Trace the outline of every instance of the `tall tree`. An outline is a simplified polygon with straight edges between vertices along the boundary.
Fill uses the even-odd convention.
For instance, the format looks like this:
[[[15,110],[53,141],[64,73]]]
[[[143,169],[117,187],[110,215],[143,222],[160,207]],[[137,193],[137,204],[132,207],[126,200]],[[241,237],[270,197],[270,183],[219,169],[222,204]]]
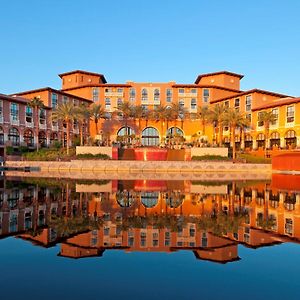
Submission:
[[[222,143],[222,138],[224,121],[224,117],[227,110],[227,108],[222,103],[220,104],[216,104],[210,112],[210,120],[215,126],[218,130],[218,134],[217,143],[220,147]]]
[[[267,154],[267,150],[268,146],[267,144],[269,141],[270,124],[276,121],[277,119],[276,115],[273,114],[272,111],[263,111],[258,114],[258,122],[262,122],[264,127],[265,137],[265,155]]]
[[[202,135],[205,136],[206,130],[206,126],[209,121],[210,113],[210,111],[207,105],[203,106],[198,106],[196,116],[197,119],[200,119],[202,127]]]
[[[141,139],[141,127],[142,121],[145,117],[145,109],[142,105],[138,105],[132,108],[132,110],[133,118],[138,121],[138,126],[139,136]]]
[[[248,119],[245,116],[245,115],[233,108],[227,110],[224,116],[224,124],[229,126],[231,134],[231,141],[233,152],[233,159],[237,158],[236,157],[236,152],[235,135],[236,129],[241,127],[245,125]]]
[[[102,119],[106,119],[107,113],[104,108],[101,104],[95,104],[95,103],[91,105],[89,109],[89,116],[90,120],[94,121],[96,130],[96,135],[100,134],[99,133],[99,130],[98,125],[100,120]]]
[[[44,108],[44,104],[42,100],[40,98],[34,97],[31,101],[30,99],[29,105],[34,111],[35,118],[34,118],[36,122],[36,127],[35,125],[36,134],[35,132],[36,138],[36,150],[39,151],[39,118],[40,110]]]
[[[73,103],[67,102],[69,103],[60,104],[52,113],[52,119],[56,121],[61,121],[66,123],[66,127],[67,143],[67,154],[69,154],[70,140],[70,126],[76,117],[76,111],[74,106]]]
[[[164,124],[166,120],[167,110],[169,110],[165,107],[167,106],[159,105],[158,106],[157,105],[153,111],[153,118],[155,121],[156,122],[160,122],[161,128],[161,142],[163,142],[164,136]]]
[[[81,146],[84,144],[84,140],[83,135],[84,137],[84,131],[88,125],[88,122],[91,116],[91,110],[85,105],[81,105],[75,108],[75,115],[76,119],[79,123],[80,139],[80,144]]]
[[[125,130],[125,135],[128,135],[128,121],[133,117],[134,113],[134,108],[130,103],[129,101],[125,101],[121,103],[116,107],[117,111],[117,114],[123,118]],[[126,139],[126,142],[128,142],[128,139]]]

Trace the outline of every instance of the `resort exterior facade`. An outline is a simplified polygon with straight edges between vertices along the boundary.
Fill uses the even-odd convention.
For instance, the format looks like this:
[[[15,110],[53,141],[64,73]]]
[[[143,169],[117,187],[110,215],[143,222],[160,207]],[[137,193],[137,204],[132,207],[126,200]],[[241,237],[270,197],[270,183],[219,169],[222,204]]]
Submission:
[[[26,98],[21,95],[7,96],[9,95],[0,94],[0,145],[2,156],[4,152],[4,146],[8,146],[17,147],[22,146],[35,149],[37,141],[41,147],[46,147],[50,146],[56,141],[64,141],[66,138],[66,126],[62,122],[52,120],[51,116],[53,110],[61,103],[71,102],[78,106],[82,103],[90,104],[90,101],[74,96],[66,94],[60,91],[49,88],[46,88],[26,93],[27,97]],[[38,116],[38,121],[33,107],[30,106],[30,101],[35,97],[42,100],[44,104],[44,107],[39,109]],[[78,124],[74,121],[71,128],[71,133],[75,138],[79,133]],[[84,135],[88,137],[88,126]],[[38,128],[38,135],[37,132],[37,126]]]
[[[217,136],[221,136],[221,144],[232,146],[231,132],[228,126],[222,126],[222,133],[216,125],[209,122],[204,126],[199,117],[199,108],[207,106],[210,110],[219,105],[239,111],[249,120],[251,125],[244,131],[237,129],[235,133],[235,140],[237,148],[248,150],[256,150],[261,148],[286,149],[300,147],[300,98],[263,90],[255,89],[244,91],[240,90],[240,82],[244,75],[224,71],[199,75],[193,84],[178,84],[173,81],[162,83],[149,82],[141,83],[130,81],[120,84],[108,83],[102,74],[77,70],[59,75],[62,80],[62,90],[46,88],[16,93],[10,96],[0,95],[3,107],[2,111],[4,123],[1,130],[0,143],[4,144],[10,141],[14,144],[26,143],[28,146],[35,145],[38,139],[40,144],[48,146],[55,140],[61,141],[65,139],[65,129],[62,122],[55,122],[51,120],[51,111],[62,103],[71,102],[78,106],[84,103],[88,105],[93,103],[100,104],[106,110],[106,120],[100,120],[98,126],[91,120],[84,133],[86,138],[90,135],[94,140],[106,141],[107,145],[123,136],[138,137],[140,146],[161,146],[169,135],[182,137],[181,142],[189,143],[202,140],[204,137],[212,145],[216,144]],[[120,105],[127,102],[134,106],[141,106],[146,112],[161,106],[170,107],[175,104],[184,109],[190,117],[182,116],[171,120],[135,117],[124,120],[121,115],[114,115]],[[31,123],[24,120],[29,120],[30,111],[26,102],[36,97],[40,99],[45,103],[45,108],[42,112],[44,121],[40,119],[40,138],[34,132],[30,132],[35,120]],[[265,111],[271,111],[275,118],[270,126],[267,138],[264,123],[259,120],[259,115]],[[77,121],[73,121],[71,128],[71,136],[75,137],[79,133]],[[15,105],[10,103],[18,103],[20,116],[18,122],[14,121]],[[19,130],[18,135],[12,131]],[[10,110],[5,107],[10,105]]]

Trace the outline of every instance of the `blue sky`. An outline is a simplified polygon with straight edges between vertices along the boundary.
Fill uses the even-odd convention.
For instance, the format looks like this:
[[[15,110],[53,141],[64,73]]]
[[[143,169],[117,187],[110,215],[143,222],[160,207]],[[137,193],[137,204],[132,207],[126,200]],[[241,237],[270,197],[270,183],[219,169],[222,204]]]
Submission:
[[[258,88],[300,96],[299,72],[300,68],[300,0],[253,0],[249,1],[221,0],[208,1],[196,0],[154,0],[150,1],[136,0],[116,1],[88,0],[42,0],[1,1],[0,28],[0,93],[9,93],[48,86],[60,89],[60,80],[57,74],[76,69],[81,69],[104,74],[108,82],[122,83],[128,80],[161,82],[174,80],[179,83],[193,83],[198,74],[226,70],[243,74],[242,89]]]

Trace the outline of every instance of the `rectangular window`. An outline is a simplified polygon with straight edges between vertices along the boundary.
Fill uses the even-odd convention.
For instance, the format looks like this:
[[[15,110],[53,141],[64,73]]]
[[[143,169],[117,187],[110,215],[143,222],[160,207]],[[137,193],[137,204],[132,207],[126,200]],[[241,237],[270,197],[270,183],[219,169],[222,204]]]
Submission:
[[[99,88],[93,88],[92,100],[95,102],[99,100]]]
[[[79,106],[79,100],[75,99],[73,99],[73,102],[74,106]]]
[[[184,107],[184,100],[182,99],[180,99],[179,102],[180,107]]]
[[[12,122],[13,121],[18,121],[19,119],[19,108],[18,104],[14,103],[11,103],[10,110],[11,108],[10,113]]]
[[[208,103],[209,101],[209,95],[210,97],[209,89],[203,89],[203,101],[204,103]]]
[[[263,112],[258,112],[258,120],[257,125],[258,127],[262,127],[264,124],[264,123],[261,119],[261,118],[263,114]]]
[[[246,111],[251,111],[252,101],[252,97],[253,96],[249,95],[247,96],[246,97]]]
[[[246,114],[246,119],[248,119],[251,124],[251,114]]]
[[[225,101],[224,104],[225,108],[229,108],[230,106],[230,105],[229,101]]]
[[[294,106],[288,106],[287,109],[286,117],[286,121],[287,123],[291,123],[294,122]]]
[[[119,93],[123,93],[123,88],[118,88],[117,91]]]
[[[105,109],[110,109],[111,107],[111,103],[110,98],[106,98],[105,101]]]
[[[129,92],[129,96],[131,101],[135,101],[136,93],[135,89],[133,88],[131,88]]]
[[[194,110],[197,108],[197,101],[194,97],[192,100],[191,98],[191,109]]]
[[[3,100],[0,100],[0,118],[3,118]]]
[[[52,108],[56,108],[58,104],[58,95],[54,93],[52,93],[51,100],[51,106]]]
[[[238,107],[240,106],[240,100],[241,99],[237,98],[235,100],[235,105],[233,106]]]
[[[46,123],[46,113],[45,109],[40,109],[39,114],[39,123],[43,125],[44,124]]]
[[[166,89],[166,96],[168,97],[172,97],[172,89]]]
[[[273,110],[272,108],[272,114],[274,117],[274,119],[271,123],[271,125],[276,125],[278,122],[279,112],[278,108],[274,108]]]
[[[69,103],[68,102],[68,97],[67,96],[63,96],[63,104]]]
[[[185,90],[182,88],[181,87],[178,91],[179,94],[184,94]]]
[[[197,89],[191,89],[191,93],[193,94],[197,94]]]
[[[32,119],[33,115],[32,107],[28,106],[26,106],[26,114],[25,118],[27,123],[32,123]]]

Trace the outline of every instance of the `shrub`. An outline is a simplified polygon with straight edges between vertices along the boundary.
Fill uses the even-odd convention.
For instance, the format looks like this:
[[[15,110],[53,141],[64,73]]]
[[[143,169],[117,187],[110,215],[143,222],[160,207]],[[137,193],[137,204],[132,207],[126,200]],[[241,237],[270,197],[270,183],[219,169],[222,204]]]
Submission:
[[[263,158],[265,157],[250,155],[252,154],[240,153],[242,154],[237,154],[237,159],[243,160],[247,163],[264,164],[272,163],[271,162],[271,158]]]
[[[76,155],[76,158],[79,159],[96,159],[105,160],[109,160],[111,159],[108,155],[99,153],[100,154],[94,154],[96,155],[89,153],[85,153],[87,154],[80,154]]]
[[[201,156],[192,156],[191,160],[192,159],[194,161],[215,161],[213,160],[220,161],[228,161],[232,160],[230,158],[218,155],[205,155]]]
[[[7,146],[6,149],[6,154],[8,155],[12,155],[14,152],[14,148],[11,146]]]

